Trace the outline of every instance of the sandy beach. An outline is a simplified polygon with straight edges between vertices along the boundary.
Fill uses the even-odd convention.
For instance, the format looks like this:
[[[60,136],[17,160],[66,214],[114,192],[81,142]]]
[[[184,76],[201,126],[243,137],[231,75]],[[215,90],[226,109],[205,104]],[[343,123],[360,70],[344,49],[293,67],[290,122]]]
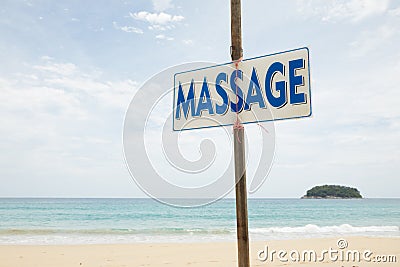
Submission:
[[[17,267],[54,266],[62,267],[71,266],[105,266],[109,267],[138,266],[236,266],[236,242],[222,243],[157,243],[149,244],[145,243],[137,244],[73,245],[0,245],[0,267]],[[400,258],[400,238],[346,237],[341,244],[348,247],[342,249],[338,248],[338,238],[311,239],[256,242],[251,242],[251,266],[335,266],[339,267],[368,266],[399,266]],[[308,260],[308,254],[303,259],[303,252],[314,250],[317,256],[316,262]],[[324,250],[339,251],[338,255],[334,253],[330,256],[337,261],[330,260],[329,252],[325,253],[323,261],[319,261]],[[361,256],[360,262],[352,260],[353,251],[359,251]],[[340,260],[340,251],[349,252],[349,262],[345,256],[343,261]],[[265,257],[265,253],[260,253],[261,249],[265,251],[267,245],[269,258],[262,262],[259,258]],[[300,256],[299,262],[293,262],[298,252]],[[362,258],[367,255],[371,262],[367,262]],[[280,250],[288,253],[281,252],[281,259],[277,258]],[[277,251],[271,260],[271,254],[273,250]],[[397,261],[391,263],[378,261]],[[379,258],[375,256],[385,256]]]

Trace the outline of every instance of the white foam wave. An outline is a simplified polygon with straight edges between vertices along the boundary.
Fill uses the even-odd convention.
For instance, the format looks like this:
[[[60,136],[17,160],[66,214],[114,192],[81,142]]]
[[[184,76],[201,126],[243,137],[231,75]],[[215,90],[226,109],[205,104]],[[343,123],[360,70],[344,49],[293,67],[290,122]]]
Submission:
[[[236,229],[177,229],[136,231],[127,231],[123,230],[113,231],[94,230],[88,231],[87,230],[65,231],[60,232],[43,230],[30,231],[10,230],[0,231],[0,244],[92,244],[115,243],[136,243],[179,242],[236,241]],[[347,235],[400,237],[400,230],[399,226],[354,226],[347,224],[328,226],[319,226],[312,224],[296,227],[279,227],[257,228],[250,228],[249,230],[252,240],[257,240],[286,239],[330,237]]]
[[[353,226],[348,224],[344,224],[337,226],[318,226],[313,224],[309,224],[301,227],[277,227],[261,228],[257,228],[249,229],[250,233],[260,234],[279,233],[283,233],[287,234],[291,233],[296,234],[296,233],[301,234],[307,233],[316,234],[333,234],[337,233],[341,234],[364,233],[400,233],[400,228],[397,226]]]

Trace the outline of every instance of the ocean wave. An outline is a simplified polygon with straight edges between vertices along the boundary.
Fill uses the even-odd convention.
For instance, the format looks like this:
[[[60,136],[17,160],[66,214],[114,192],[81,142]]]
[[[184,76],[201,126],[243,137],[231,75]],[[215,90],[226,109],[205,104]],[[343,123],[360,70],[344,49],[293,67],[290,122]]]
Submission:
[[[232,229],[215,229],[193,228],[164,228],[142,229],[135,229],[115,228],[110,229],[0,229],[0,236],[8,235],[53,235],[57,234],[86,235],[129,235],[142,234],[149,235],[188,234],[210,234],[214,235],[223,234],[228,234],[232,232]]]
[[[106,243],[167,242],[187,242],[236,241],[236,229],[218,228],[163,228],[141,229],[116,228],[110,229],[49,229],[0,229],[0,244],[99,244]],[[273,240],[306,238],[311,237],[316,238],[348,235],[377,236],[397,237],[400,236],[400,230],[399,226],[354,226],[347,224],[328,226],[319,226],[312,224],[298,227],[280,227],[250,228],[249,231],[252,241]]]
[[[0,236],[5,235],[48,235],[63,234],[86,235],[135,235],[139,234],[150,235],[166,235],[170,234],[177,235],[193,234],[198,235],[222,235],[235,233],[236,229],[218,228],[160,228],[138,229],[119,228],[103,229],[52,229],[0,229]],[[250,228],[248,232],[255,234],[270,234],[274,233],[291,234],[322,234],[337,233],[341,234],[352,233],[400,233],[400,229],[399,226],[354,226],[347,224],[328,226],[320,226],[312,224],[298,227],[278,227],[256,228]]]
[[[331,226],[318,226],[313,224],[309,224],[304,226],[298,227],[279,227],[257,228],[249,229],[250,233],[260,234],[267,233],[265,234],[276,233],[291,233],[295,234],[296,233],[300,234],[304,233],[321,234],[326,234],[333,233],[331,234],[339,233],[337,234],[366,233],[389,233],[387,232],[399,233],[400,229],[399,226],[353,226],[348,224],[344,224],[336,226],[337,225]]]

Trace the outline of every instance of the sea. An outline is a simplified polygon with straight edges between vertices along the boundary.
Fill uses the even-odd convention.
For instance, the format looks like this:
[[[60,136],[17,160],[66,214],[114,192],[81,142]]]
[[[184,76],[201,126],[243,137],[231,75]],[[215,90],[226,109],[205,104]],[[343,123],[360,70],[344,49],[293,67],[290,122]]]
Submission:
[[[223,242],[236,240],[236,216],[234,199],[223,199],[205,206],[193,208],[176,208],[158,202],[152,199],[97,199],[15,198],[0,198],[0,244],[93,244],[126,243],[187,242]],[[400,199],[248,199],[249,239],[255,241],[332,237],[355,236],[386,237],[400,237]]]

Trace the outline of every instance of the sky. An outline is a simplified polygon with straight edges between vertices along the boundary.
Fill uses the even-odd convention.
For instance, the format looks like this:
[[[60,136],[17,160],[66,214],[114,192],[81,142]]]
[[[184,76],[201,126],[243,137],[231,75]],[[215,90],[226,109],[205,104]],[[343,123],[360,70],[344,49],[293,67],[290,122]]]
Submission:
[[[124,162],[122,135],[125,112],[132,98],[146,80],[168,67],[187,62],[203,61],[221,63],[229,62],[230,30],[229,1],[194,0],[112,1],[5,1],[0,7],[0,197],[147,197],[133,181]],[[397,102],[400,97],[400,1],[391,0],[294,0],[266,1],[244,0],[242,4],[242,24],[244,57],[249,58],[307,46],[310,51],[311,84],[313,117],[304,119],[275,122],[276,145],[275,156],[270,174],[260,189],[249,197],[281,198],[302,196],[311,186],[323,184],[339,184],[357,187],[364,197],[400,197],[400,107]],[[190,142],[186,142],[183,149],[198,151]],[[222,167],[223,162],[216,161],[216,168]],[[194,185],[199,181],[188,181]]]

